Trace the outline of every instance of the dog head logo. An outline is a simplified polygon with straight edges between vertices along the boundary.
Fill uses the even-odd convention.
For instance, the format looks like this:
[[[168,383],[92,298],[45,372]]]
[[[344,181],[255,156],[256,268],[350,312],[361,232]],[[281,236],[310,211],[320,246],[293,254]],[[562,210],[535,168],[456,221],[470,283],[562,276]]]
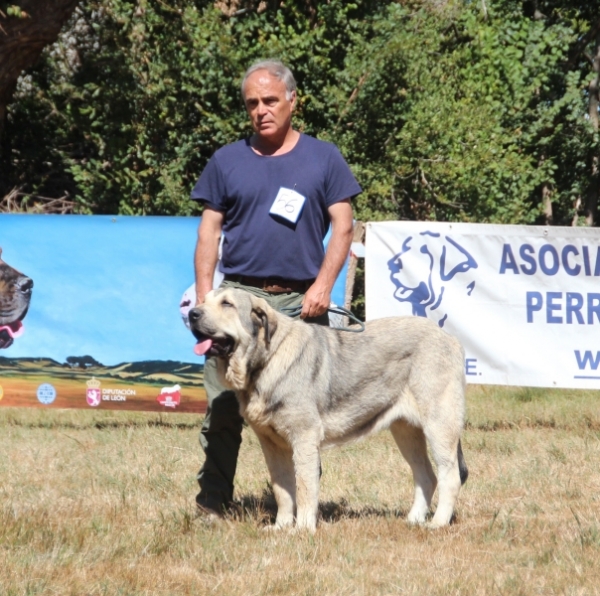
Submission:
[[[22,321],[28,310],[32,294],[33,282],[30,278],[22,274],[3,261],[1,257],[2,250],[0,247],[0,349],[8,348],[16,338],[23,334],[24,330]]]
[[[451,287],[464,292],[465,296],[471,295],[475,287],[475,281],[469,279],[468,272],[479,266],[470,253],[450,237],[427,231],[414,237],[410,236],[404,241],[401,251],[387,262],[390,278],[395,287],[394,298],[401,302],[408,302],[411,306],[413,315],[430,318],[437,322],[442,328],[448,317],[443,308],[444,293]]]

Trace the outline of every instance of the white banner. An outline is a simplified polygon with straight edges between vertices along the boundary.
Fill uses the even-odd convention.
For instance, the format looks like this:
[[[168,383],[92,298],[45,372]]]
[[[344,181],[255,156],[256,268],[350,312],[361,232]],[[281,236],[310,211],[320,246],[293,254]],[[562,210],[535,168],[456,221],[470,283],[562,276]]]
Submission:
[[[466,380],[471,383],[590,389],[600,389],[600,229],[426,222],[384,222],[367,224],[365,266],[366,320],[390,316],[414,315],[428,317],[461,341],[466,351]]]

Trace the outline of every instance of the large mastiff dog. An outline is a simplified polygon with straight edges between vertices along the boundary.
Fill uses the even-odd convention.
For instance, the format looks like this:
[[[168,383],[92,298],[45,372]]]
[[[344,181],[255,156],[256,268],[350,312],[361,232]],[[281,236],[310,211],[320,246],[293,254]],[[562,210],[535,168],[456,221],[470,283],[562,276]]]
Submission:
[[[0,247],[0,349],[7,348],[13,343],[14,339],[23,333],[23,326],[22,321],[28,311],[33,287],[33,281],[4,262],[1,257],[2,251]]]
[[[468,473],[461,450],[460,437],[465,418],[463,350],[458,341],[423,317],[386,318],[369,322],[362,333],[351,333],[293,320],[271,308],[264,300],[242,290],[227,288],[209,292],[204,303],[188,312],[191,328],[198,342],[196,352],[217,358],[219,374],[224,384],[236,392],[242,414],[259,438],[269,471],[278,508],[275,527],[292,526],[296,512],[296,527],[314,531],[317,523],[321,448],[352,441],[389,427],[400,450],[412,469],[415,487],[413,504],[407,518],[410,523],[424,524],[437,484],[439,491],[438,505],[429,527],[446,526],[452,519],[456,499]],[[437,480],[427,453],[427,441],[437,468]]]

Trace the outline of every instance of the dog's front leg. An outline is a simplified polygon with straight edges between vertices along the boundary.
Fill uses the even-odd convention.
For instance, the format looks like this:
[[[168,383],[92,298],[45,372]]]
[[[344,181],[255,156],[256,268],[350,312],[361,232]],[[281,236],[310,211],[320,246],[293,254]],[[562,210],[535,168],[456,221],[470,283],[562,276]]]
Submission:
[[[277,513],[275,525],[271,527],[277,529],[292,526],[294,520],[295,498],[296,491],[294,469],[291,449],[283,449],[279,446],[273,444],[272,440],[266,436],[258,434],[265,459],[271,478],[272,487],[277,505]]]
[[[296,480],[296,498],[297,506],[296,525],[298,529],[306,529],[312,532],[316,530],[318,507],[320,472],[320,457],[317,437],[310,434],[296,441],[293,447],[293,458]]]

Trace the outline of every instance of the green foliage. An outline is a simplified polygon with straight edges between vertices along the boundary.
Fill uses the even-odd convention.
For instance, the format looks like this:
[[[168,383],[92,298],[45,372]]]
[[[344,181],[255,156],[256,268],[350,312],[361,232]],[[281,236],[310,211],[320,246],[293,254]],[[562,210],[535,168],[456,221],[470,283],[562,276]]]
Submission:
[[[354,101],[345,111],[334,137],[344,147],[367,190],[356,202],[362,219],[428,219],[512,223],[535,223],[540,216],[542,184],[552,186],[564,223],[573,215],[568,207],[577,193],[582,193],[589,174],[581,170],[594,148],[591,131],[584,121],[585,105],[579,72],[562,73],[565,55],[574,38],[572,31],[560,23],[551,27],[518,14],[503,17],[502,21],[485,20],[478,9],[416,10],[395,3],[375,20],[373,38],[358,41],[347,61],[347,71],[355,87]]]
[[[15,4],[11,4],[5,1],[0,1],[0,15],[4,14],[4,15],[8,17],[23,18],[28,18],[29,14],[19,6]]]
[[[289,2],[284,8],[228,18],[207,2],[134,3],[123,0],[86,0],[70,24],[69,33],[29,77],[30,88],[21,92],[12,108],[5,138],[4,158],[12,158],[13,185],[26,186],[30,191],[50,194],[66,191],[75,196],[81,212],[136,214],[189,214],[196,208],[187,197],[204,164],[218,147],[247,135],[249,128],[241,101],[239,87],[241,75],[251,62],[269,56],[279,57],[291,65],[303,90],[300,98],[297,125],[315,135],[329,124],[322,96],[323,87],[333,84],[343,62],[350,15],[364,16],[370,5],[367,1],[359,12],[354,5],[335,0],[326,5],[315,24],[304,2]],[[43,148],[32,140],[45,138]],[[76,59],[69,59],[69,52],[76,53]]]
[[[315,2],[292,0],[227,17],[207,1],[136,2],[125,0],[84,0],[59,42],[47,50],[37,67],[21,79],[2,140],[0,196],[16,186],[30,193],[74,198],[80,213],[191,214],[198,209],[189,199],[190,189],[215,149],[250,133],[238,90],[244,68],[259,58],[278,57],[290,65],[300,86],[296,124],[302,131],[338,143],[365,191],[354,201],[357,219],[425,219],[514,223],[541,222],[542,187],[553,201],[555,223],[571,224],[575,201],[592,185],[591,164],[599,149],[597,135],[588,124],[586,87],[591,71],[584,52],[596,43],[592,32],[600,3],[537,2],[542,19],[528,3],[505,0],[440,5],[422,0],[399,2],[370,0]]]

